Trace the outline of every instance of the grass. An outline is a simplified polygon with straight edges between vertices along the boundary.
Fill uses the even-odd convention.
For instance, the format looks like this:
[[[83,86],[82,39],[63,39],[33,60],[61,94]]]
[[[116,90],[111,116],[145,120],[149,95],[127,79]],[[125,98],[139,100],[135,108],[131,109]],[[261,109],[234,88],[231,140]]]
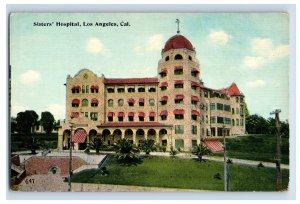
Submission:
[[[197,189],[204,190],[223,191],[224,187],[223,180],[223,163],[209,161],[200,163],[199,161],[188,159],[161,157],[142,158],[141,164],[128,166],[120,165],[116,159],[117,158],[111,158],[106,165],[109,174],[105,176],[101,174],[99,170],[86,170],[73,175],[72,181],[82,183],[95,183],[108,184],[131,185],[155,187],[163,187],[187,189]],[[231,179],[231,191],[275,191],[276,180],[275,173],[276,175],[275,169],[267,168],[260,168],[235,164],[230,165]],[[283,185],[286,190],[289,178],[289,173],[287,170],[283,170]],[[214,175],[218,173],[221,175],[221,180],[215,179]]]
[[[226,139],[226,145],[228,152],[228,156],[234,158],[244,159],[255,160],[259,161],[274,162],[274,158],[276,154],[276,135],[251,135],[251,136]],[[282,137],[282,145],[281,149],[282,153],[282,163],[287,164],[289,163],[289,137]]]
[[[25,147],[26,143],[34,137],[38,139],[40,142],[44,143],[49,146],[50,149],[56,149],[57,147],[58,137],[58,133],[53,133],[49,134],[43,133],[36,133],[34,134],[11,134],[11,151],[24,151],[29,150],[29,149]],[[41,149],[43,149],[42,146]]]

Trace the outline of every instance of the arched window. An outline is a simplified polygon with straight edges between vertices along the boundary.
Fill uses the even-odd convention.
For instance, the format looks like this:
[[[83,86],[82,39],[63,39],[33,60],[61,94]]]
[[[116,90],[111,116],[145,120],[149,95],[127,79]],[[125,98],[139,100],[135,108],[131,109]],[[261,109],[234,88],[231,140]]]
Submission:
[[[155,100],[153,99],[149,99],[149,105],[151,106],[155,106]]]
[[[108,107],[113,107],[113,101],[114,100],[110,99],[108,101]]]
[[[87,99],[83,99],[82,102],[82,106],[84,107],[88,106],[88,100]]]
[[[156,92],[156,88],[154,87],[150,87],[148,91],[151,92]]]
[[[85,93],[85,86],[83,84],[82,89],[82,93]]]
[[[179,60],[183,59],[182,55],[178,54],[174,56],[176,57],[174,58],[175,60]]]
[[[169,61],[169,57],[168,55],[165,59],[165,61]]]
[[[86,93],[89,93],[89,85],[86,85]]]
[[[72,102],[72,107],[79,107],[80,101],[79,99],[73,99]]]
[[[123,99],[119,99],[118,102],[118,106],[121,107],[124,105],[124,100]]]

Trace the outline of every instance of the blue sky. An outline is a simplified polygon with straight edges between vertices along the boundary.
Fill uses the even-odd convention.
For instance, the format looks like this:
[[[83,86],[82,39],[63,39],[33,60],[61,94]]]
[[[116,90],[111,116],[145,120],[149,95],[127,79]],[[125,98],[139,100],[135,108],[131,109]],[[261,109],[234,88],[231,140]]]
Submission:
[[[288,119],[289,111],[289,20],[287,14],[277,13],[207,13],[141,14],[128,13],[124,14],[79,14],[73,13],[57,14],[38,14],[20,13],[11,15],[10,34],[10,52],[12,71],[12,116],[27,109],[33,109],[40,115],[42,111],[49,111],[53,113],[56,119],[64,119],[65,113],[65,84],[68,73],[73,77],[80,69],[87,68],[99,75],[103,74],[107,77],[155,77],[157,73],[157,67],[161,54],[161,50],[168,39],[176,33],[177,26],[175,22],[176,17],[181,20],[180,26],[181,34],[188,38],[196,49],[197,57],[200,62],[201,78],[208,87],[219,89],[229,86],[232,82],[236,83],[244,94],[251,114],[259,114],[265,117],[269,117],[272,110],[279,107],[282,111],[280,119]],[[58,22],[64,22],[110,22],[129,22],[131,26],[125,27],[58,27],[39,27],[33,26],[33,22]]]

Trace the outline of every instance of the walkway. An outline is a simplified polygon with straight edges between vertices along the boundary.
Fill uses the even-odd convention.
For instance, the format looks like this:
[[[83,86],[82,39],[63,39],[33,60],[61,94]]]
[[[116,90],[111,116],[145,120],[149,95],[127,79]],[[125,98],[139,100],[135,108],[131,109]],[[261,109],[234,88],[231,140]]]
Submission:
[[[257,166],[260,162],[261,161],[247,160],[239,159],[230,157],[231,161],[232,159],[233,164],[242,164],[246,165]],[[197,159],[198,157],[192,154],[188,153],[180,153],[175,156],[179,158],[190,159]],[[212,160],[210,161],[224,162],[224,158],[223,157],[215,156],[204,156],[203,159]],[[262,162],[265,167],[274,168],[276,168],[276,164],[271,162]],[[170,156],[168,152],[165,153],[161,152],[152,152],[151,155],[160,156]],[[285,164],[281,164],[281,168],[284,169],[289,169],[289,165]]]
[[[68,182],[64,182],[60,176],[52,175],[33,175],[27,177],[23,180],[19,186],[14,186],[14,190],[20,191],[33,192],[67,192],[69,188]],[[186,189],[166,188],[150,187],[134,186],[120,185],[98,184],[72,183],[72,191],[75,192],[179,192],[177,191],[184,192],[208,192],[201,190]]]

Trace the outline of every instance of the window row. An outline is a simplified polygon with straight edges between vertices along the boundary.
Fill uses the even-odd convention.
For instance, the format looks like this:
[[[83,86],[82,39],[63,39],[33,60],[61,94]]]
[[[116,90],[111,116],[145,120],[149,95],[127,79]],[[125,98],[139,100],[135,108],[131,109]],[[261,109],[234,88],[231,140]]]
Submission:
[[[108,93],[114,93],[116,92],[121,93],[125,93],[125,87],[121,86],[123,87],[118,87],[116,90],[115,87],[107,87],[106,89]],[[129,93],[133,93],[136,92],[136,90],[135,86],[128,86],[127,88],[127,92]],[[156,92],[156,87],[154,86],[152,86],[148,88],[148,92]],[[146,90],[144,86],[142,87],[138,87],[137,90],[137,92],[146,92]]]
[[[229,112],[231,111],[231,106],[226,104],[216,103],[211,103],[210,105],[210,109],[213,110],[217,110],[215,109],[219,110],[223,110]]]
[[[184,72],[183,67],[184,66],[175,66],[174,69],[174,75],[183,75]],[[192,68],[191,71],[191,76],[197,77],[199,72],[196,68]],[[167,76],[168,72],[168,70],[166,69],[162,69],[160,73],[159,73],[161,77],[162,78]]]
[[[93,98],[90,103],[92,107],[98,107],[99,102],[98,99],[94,98]],[[80,105],[80,100],[78,99],[73,99],[71,105],[72,103],[72,107],[79,107]],[[89,105],[89,101],[87,99],[83,99],[81,102],[81,106],[84,107],[88,106]]]
[[[244,119],[236,119],[236,120],[224,117],[216,117],[214,116],[210,118],[211,120],[211,124],[217,123],[222,124],[236,126],[243,126],[244,124]]]
[[[81,112],[82,117],[90,118],[91,120],[96,121],[98,120],[98,112],[90,112],[90,115],[89,112]],[[80,113],[78,112],[72,112],[71,115],[72,118],[78,118],[80,115]]]
[[[175,96],[174,103],[177,104],[184,104],[184,95],[180,94],[176,95]],[[198,105],[196,104],[200,101],[199,97],[195,96],[191,96],[191,103],[194,105]],[[168,96],[163,96],[160,100],[161,105],[166,105],[168,102]]]
[[[182,80],[178,80],[174,81],[174,88],[184,88],[184,81]],[[160,88],[162,91],[167,90],[168,86],[168,82],[162,82],[160,86]],[[191,89],[196,90],[199,86],[200,88],[200,84],[196,82],[193,82],[192,80],[191,85]]]
[[[131,107],[135,105],[136,101],[135,99],[131,98],[127,100],[128,106],[129,106]],[[138,101],[139,106],[144,106],[145,104],[145,100],[144,98],[140,98]],[[109,99],[107,103],[108,103],[108,107],[113,107],[114,105],[114,101],[113,99]],[[123,99],[119,99],[117,102],[119,107],[120,107],[124,106],[124,101]],[[155,106],[155,100],[153,99],[149,99],[148,103],[150,107],[151,106]]]
[[[177,54],[174,56],[174,60],[183,60],[183,56],[181,54]],[[170,60],[170,56],[166,56],[165,59],[165,61],[169,61]],[[188,55],[188,59],[187,57],[188,60],[192,61],[192,56]]]
[[[184,134],[184,125],[175,125],[175,134]],[[191,128],[191,133],[193,134],[197,134],[197,129],[198,129],[196,125],[192,125]],[[175,142],[176,144],[176,141]]]
[[[140,112],[137,114],[138,120],[138,121],[142,122],[145,121],[146,114],[144,112]],[[115,113],[114,112],[110,112],[107,114],[107,118],[109,122],[114,122]],[[122,122],[124,121],[125,113],[123,112],[118,112],[117,117],[118,122]],[[135,113],[133,112],[129,112],[127,116],[128,117],[128,121],[132,122],[134,121]],[[150,112],[149,115],[149,121],[155,121],[156,113],[154,112]]]
[[[78,93],[89,93],[89,91],[92,93],[99,93],[99,86],[97,85],[93,85],[91,86],[87,85],[84,85],[80,86],[73,86],[71,89],[73,94]]]

